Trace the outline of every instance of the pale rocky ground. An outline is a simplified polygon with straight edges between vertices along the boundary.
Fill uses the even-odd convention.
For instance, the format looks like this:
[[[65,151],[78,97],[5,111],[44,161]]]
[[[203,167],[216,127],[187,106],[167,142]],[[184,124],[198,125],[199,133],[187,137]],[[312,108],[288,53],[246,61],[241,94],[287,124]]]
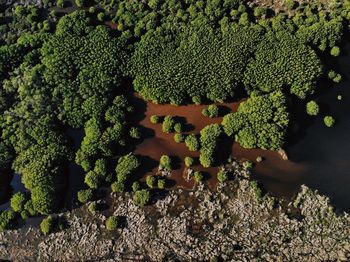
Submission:
[[[350,261],[350,217],[346,214],[336,215],[327,198],[303,186],[301,191],[290,205],[283,204],[278,200],[268,196],[258,199],[254,189],[247,177],[249,173],[236,165],[234,181],[221,186],[215,193],[200,185],[193,191],[173,190],[153,205],[142,208],[134,205],[129,195],[112,195],[112,212],[117,216],[124,217],[126,224],[112,233],[103,228],[105,217],[102,213],[89,214],[85,207],[59,215],[67,218],[69,226],[66,230],[45,236],[37,229],[33,228],[8,231],[0,233],[0,258],[18,261],[126,261],[127,259],[143,261],[214,261],[219,257],[225,261]]]

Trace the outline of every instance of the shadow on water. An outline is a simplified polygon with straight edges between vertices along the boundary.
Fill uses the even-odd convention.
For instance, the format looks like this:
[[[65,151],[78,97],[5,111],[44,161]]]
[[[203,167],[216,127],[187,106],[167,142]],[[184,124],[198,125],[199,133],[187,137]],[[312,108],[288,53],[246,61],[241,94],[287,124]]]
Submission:
[[[328,68],[333,69],[342,74],[343,78],[342,82],[334,85],[328,81],[324,81],[320,86],[320,92],[316,95],[315,100],[319,103],[321,110],[320,115],[313,119],[311,124],[305,123],[301,123],[300,128],[305,134],[298,141],[288,147],[288,152],[292,160],[303,165],[305,168],[301,175],[301,183],[305,183],[309,186],[330,197],[332,203],[340,210],[350,211],[349,201],[350,197],[350,191],[349,189],[350,181],[350,108],[349,104],[350,94],[350,54],[350,40],[348,35],[347,39],[348,43],[343,48],[342,56],[335,60],[326,61]],[[336,123],[333,128],[326,128],[323,122],[324,115],[331,115],[335,117]],[[342,95],[342,100],[337,99],[337,95]],[[305,107],[301,109],[305,110]]]

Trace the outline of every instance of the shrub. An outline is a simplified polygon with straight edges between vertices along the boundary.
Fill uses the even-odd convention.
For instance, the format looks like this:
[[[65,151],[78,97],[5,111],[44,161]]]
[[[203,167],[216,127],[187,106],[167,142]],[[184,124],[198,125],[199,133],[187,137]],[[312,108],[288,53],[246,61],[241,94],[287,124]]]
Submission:
[[[134,193],[133,200],[135,204],[140,206],[142,207],[149,203],[150,199],[150,194],[149,190],[145,189],[141,189],[143,190],[139,190]]]
[[[166,185],[166,183],[165,179],[159,179],[157,183],[157,185],[159,189],[164,189]]]
[[[217,178],[220,183],[222,183],[226,181],[227,181],[228,177],[228,172],[225,170],[220,170],[217,174]]]
[[[194,163],[194,159],[191,157],[185,157],[184,162],[185,160],[185,166],[187,167],[191,167]]]
[[[202,182],[203,178],[203,176],[201,172],[199,171],[195,171],[194,174],[194,179],[196,183],[198,183]]]
[[[135,192],[139,190],[140,188],[140,183],[136,181],[134,183],[133,181],[132,188],[133,192]]]
[[[96,212],[97,208],[97,203],[95,202],[93,202],[89,204],[88,209],[90,213],[94,214]]]
[[[252,169],[253,167],[253,162],[248,160],[247,160],[243,162],[243,167],[248,170]]]
[[[111,216],[107,218],[105,223],[106,227],[107,230],[111,231],[116,230],[118,226],[118,222],[119,222],[117,217],[113,216]]]
[[[82,190],[78,191],[77,195],[78,199],[78,201],[82,203],[86,203],[92,199],[93,195],[93,191],[90,189],[85,189],[87,190]]]
[[[264,95],[251,97],[240,105],[237,112],[228,114],[224,117],[222,123],[225,133],[229,136],[235,136],[235,141],[245,148],[260,148],[264,149],[277,150],[281,148],[284,142],[285,137],[289,121],[289,115],[287,111],[285,95],[280,91]]]
[[[192,98],[192,102],[196,104],[196,105],[200,105],[202,101],[200,96],[193,96]]]
[[[151,117],[150,115],[150,122],[154,124],[156,124],[160,122],[160,117],[156,115],[152,115]]]
[[[57,4],[56,2],[57,7],[62,8],[66,7],[65,6],[66,0],[57,0]]]
[[[340,54],[340,48],[338,46],[334,46],[334,48],[333,46],[330,52],[331,55],[335,57],[338,57]]]
[[[139,167],[140,163],[137,157],[131,153],[128,154],[123,156],[118,159],[118,163],[116,168],[117,178],[118,176],[118,181],[124,181]]]
[[[219,111],[219,110],[218,106],[214,105],[209,105],[208,108],[208,116],[211,118],[218,117]]]
[[[142,138],[141,137],[141,133],[139,128],[137,127],[131,127],[130,131],[129,133],[131,138],[138,139]]]
[[[291,10],[295,7],[295,3],[294,0],[285,0],[285,4],[288,9]]]
[[[203,108],[201,112],[203,116],[208,117],[209,115],[208,109],[206,108],[204,108],[204,110]]]
[[[107,160],[103,158],[99,158],[101,159],[96,160],[94,170],[95,173],[102,177],[106,177],[107,175],[108,170],[107,165]]]
[[[175,134],[174,136],[174,140],[176,143],[180,143],[184,142],[185,138],[186,137],[182,134]]]
[[[168,133],[170,133],[174,131],[174,128],[175,122],[172,116],[165,116],[162,126],[162,128],[163,132]]]
[[[12,210],[5,210],[7,211],[2,211],[0,214],[0,231],[1,231],[12,228],[14,226],[16,215],[14,211]]]
[[[111,184],[111,186],[112,192],[116,193],[120,193],[124,192],[125,188],[124,181],[117,181]]]
[[[202,129],[200,133],[200,144],[201,142],[200,156],[199,160],[203,167],[209,167],[213,164],[215,160],[214,158],[217,148],[217,143],[222,133],[221,127],[217,124],[211,124]]]
[[[105,20],[105,14],[102,12],[101,12],[97,14],[97,19],[102,22]]]
[[[196,135],[192,134],[188,135],[185,139],[185,143],[189,150],[192,151],[198,151],[199,149],[199,143],[197,138]]]
[[[85,176],[84,182],[92,189],[97,189],[99,186],[101,182],[100,176],[95,172],[93,171],[89,171]]]
[[[76,6],[81,7],[87,6],[86,5],[86,0],[75,0]]]
[[[166,155],[162,155],[164,156],[161,156],[160,161],[160,167],[165,170],[170,170],[168,171],[172,170],[172,165],[171,167],[172,162],[170,157]]]
[[[150,175],[146,177],[146,183],[149,188],[153,188],[154,187],[156,182],[156,178],[153,176]]]
[[[309,101],[306,105],[306,110],[308,115],[314,116],[318,115],[319,111],[319,107],[317,103],[316,102],[312,100],[313,101]]]
[[[174,126],[174,131],[177,133],[181,133],[182,131],[182,124],[180,123],[176,123]]]
[[[40,224],[40,228],[42,232],[46,235],[53,231],[54,225],[55,220],[54,219],[52,216],[47,216],[45,219],[44,218]]]
[[[27,197],[23,192],[19,192],[15,194],[14,194],[11,199],[10,201],[10,205],[12,209],[16,212],[22,212],[24,209],[25,204],[27,201]]]
[[[324,119],[324,124],[328,127],[333,127],[335,123],[335,119],[331,116],[325,116]]]

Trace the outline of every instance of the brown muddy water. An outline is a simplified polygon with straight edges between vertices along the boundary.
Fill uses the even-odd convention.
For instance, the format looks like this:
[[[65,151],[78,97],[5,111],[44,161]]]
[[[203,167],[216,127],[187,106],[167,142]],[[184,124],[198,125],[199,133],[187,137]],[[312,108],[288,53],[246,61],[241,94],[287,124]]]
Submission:
[[[223,115],[237,110],[240,102],[235,102],[218,104],[221,112],[220,117],[214,118],[204,117],[201,112],[208,105],[188,105],[184,106],[164,105],[155,104],[148,102],[146,106],[145,117],[140,123],[143,127],[154,131],[153,135],[146,139],[136,147],[135,153],[144,156],[150,157],[157,162],[162,155],[168,155],[176,159],[177,164],[170,177],[176,182],[175,186],[189,189],[193,187],[194,181],[187,181],[184,174],[185,168],[183,159],[187,156],[199,158],[199,152],[193,152],[189,151],[184,143],[176,143],[173,138],[174,133],[169,134],[162,132],[162,124],[152,124],[149,120],[150,116],[155,115],[162,116],[171,115],[178,118],[180,121],[185,123],[185,134],[199,134],[200,130],[210,124],[217,123],[221,123]],[[279,196],[285,196],[290,197],[298,187],[300,178],[297,174],[303,170],[303,167],[292,162],[283,160],[277,152],[257,149],[249,150],[242,148],[239,144],[235,143],[231,140],[224,141],[225,144],[220,147],[218,151],[230,151],[225,153],[225,157],[231,155],[238,159],[245,159],[252,160],[255,164],[254,173],[257,178],[263,182],[266,189]],[[198,158],[196,164],[193,168],[206,173],[208,185],[213,189],[216,187],[217,182],[216,177],[219,167],[204,168],[198,164]],[[148,175],[157,173],[157,166],[155,166],[145,174]],[[261,155],[264,160],[262,163],[257,163],[256,158]],[[289,172],[296,172],[295,176],[288,176]]]

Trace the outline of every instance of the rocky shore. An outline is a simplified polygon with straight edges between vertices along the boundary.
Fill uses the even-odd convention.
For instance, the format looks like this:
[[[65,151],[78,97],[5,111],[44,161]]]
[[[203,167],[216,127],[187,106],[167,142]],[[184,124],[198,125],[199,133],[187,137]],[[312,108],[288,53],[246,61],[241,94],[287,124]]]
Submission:
[[[112,202],[109,212],[119,217],[124,223],[115,231],[107,231],[104,226],[105,216],[102,212],[91,213],[87,211],[87,206],[57,215],[66,218],[69,226],[64,230],[45,236],[36,228],[19,229],[0,233],[0,258],[19,261],[144,261],[229,261],[350,261],[350,217],[346,214],[336,214],[331,206],[327,198],[304,186],[294,200],[289,204],[267,195],[263,195],[255,183],[246,178],[250,174],[243,169],[235,169],[235,179],[222,185],[214,192],[199,184],[194,191],[172,190],[165,195],[160,193],[155,204],[142,208],[135,205],[130,195],[111,195]]]

